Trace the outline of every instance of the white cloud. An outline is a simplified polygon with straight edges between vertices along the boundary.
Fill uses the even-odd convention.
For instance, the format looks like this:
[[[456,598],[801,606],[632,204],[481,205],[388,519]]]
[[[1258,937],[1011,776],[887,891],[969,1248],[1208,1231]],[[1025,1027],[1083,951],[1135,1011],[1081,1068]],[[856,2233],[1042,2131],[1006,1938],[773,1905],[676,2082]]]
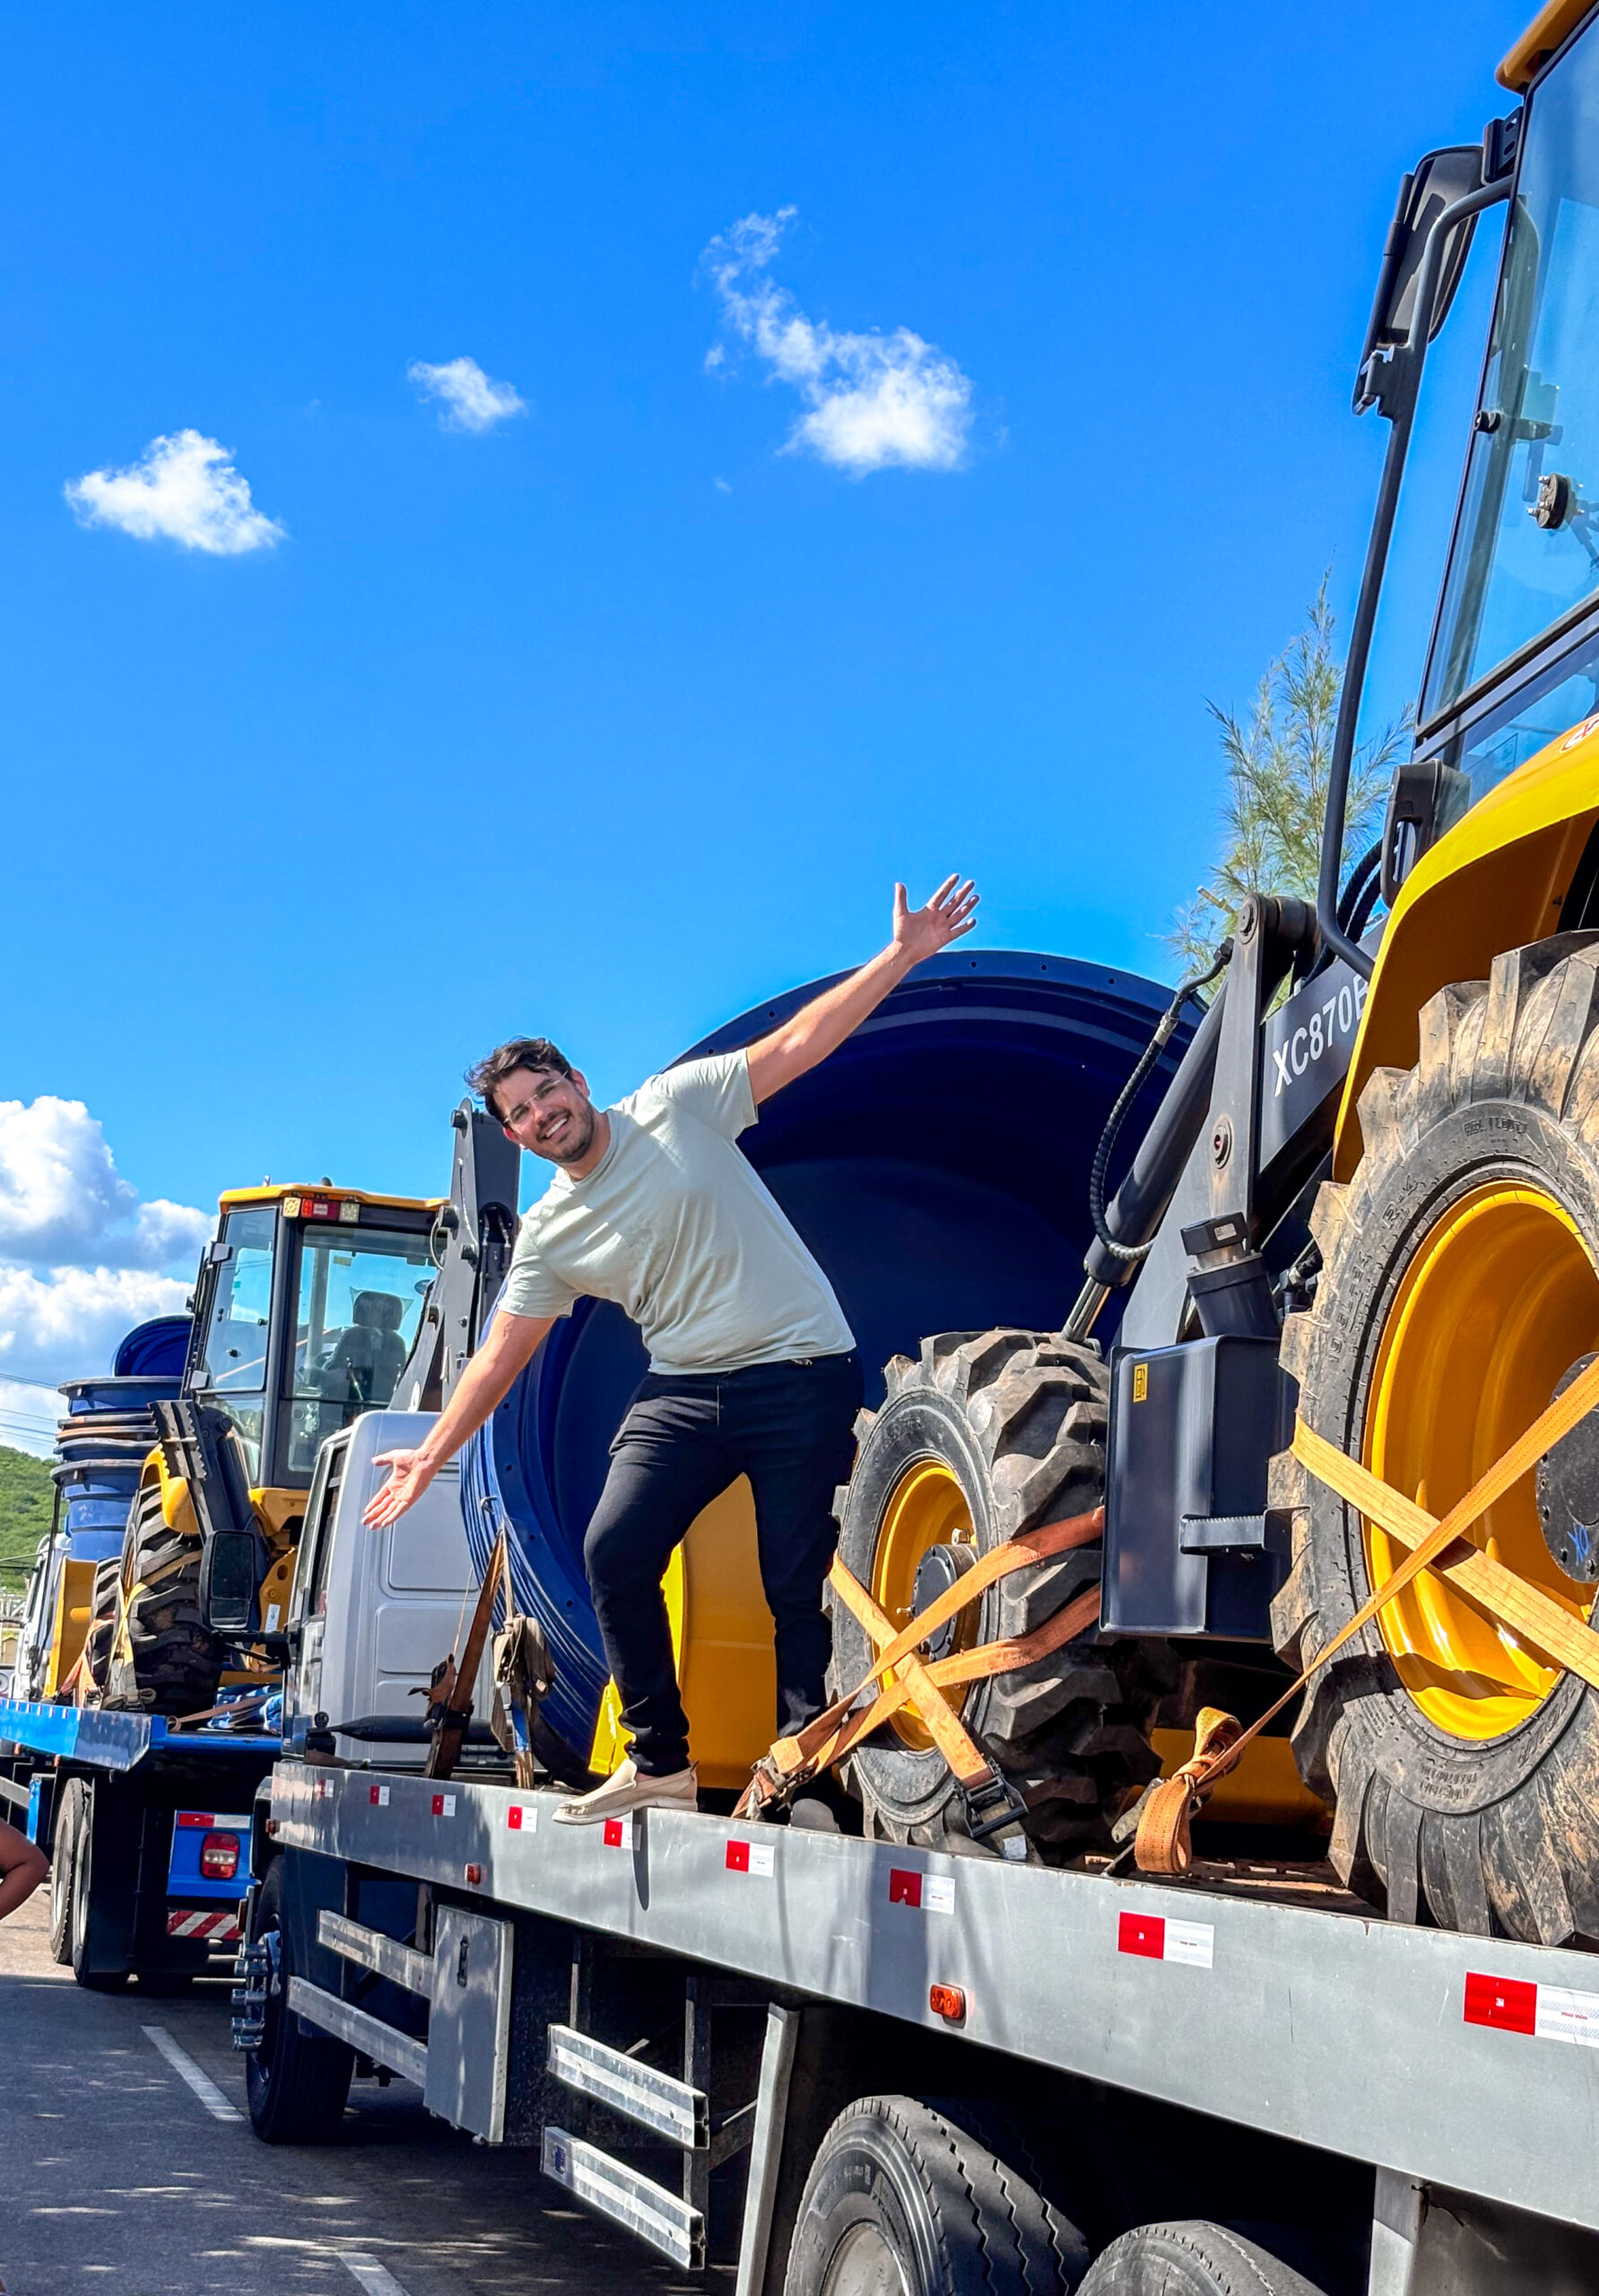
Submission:
[[[43,1094],[32,1102],[0,1101],[0,1259],[59,1269],[67,1262],[93,1262],[107,1269],[159,1270],[196,1256],[213,1230],[206,1213],[161,1198],[141,1203],[136,1189],[118,1177],[100,1125],[81,1102]]]
[[[83,525],[114,526],[139,539],[169,538],[185,547],[221,555],[238,555],[276,544],[287,529],[254,507],[248,483],[233,465],[230,450],[191,428],[153,439],[137,463],[125,469],[99,469],[65,485],[65,498]]]
[[[795,209],[789,205],[770,217],[752,213],[711,241],[705,257],[730,331],[767,361],[772,378],[794,387],[809,406],[786,440],[786,452],[807,451],[857,477],[890,465],[949,471],[964,461],[971,418],[971,385],[954,361],[905,326],[891,333],[836,333],[823,322],[813,322],[768,274]],[[723,364],[725,349],[718,344],[706,356],[708,371]]]
[[[461,357],[440,364],[416,361],[408,368],[408,374],[422,396],[438,398],[444,404],[440,420],[442,427],[474,432],[487,431],[502,420],[526,412],[526,403],[512,384],[491,379],[474,359]]]
[[[5,1404],[2,1393],[9,1383],[34,1380],[48,1383],[108,1370],[117,1342],[132,1326],[153,1316],[182,1312],[195,1258],[213,1231],[206,1213],[163,1198],[141,1201],[136,1189],[118,1176],[100,1125],[82,1102],[43,1094],[32,1102],[0,1101],[0,1413],[26,1415],[22,1404]],[[40,1397],[29,1407],[37,1418]]]
[[[118,1342],[133,1326],[151,1318],[182,1312],[191,1284],[186,1280],[126,1268],[63,1266],[46,1271],[0,1264],[0,1371],[13,1378],[49,1382],[107,1370]]]

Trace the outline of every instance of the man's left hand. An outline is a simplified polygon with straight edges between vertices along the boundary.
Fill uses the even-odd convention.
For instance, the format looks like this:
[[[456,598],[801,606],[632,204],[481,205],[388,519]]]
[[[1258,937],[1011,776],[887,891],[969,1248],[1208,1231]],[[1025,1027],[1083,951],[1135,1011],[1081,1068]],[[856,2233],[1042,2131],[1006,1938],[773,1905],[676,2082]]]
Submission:
[[[961,883],[954,874],[946,880],[925,907],[911,910],[904,884],[895,884],[892,945],[913,964],[921,962],[973,929],[978,899],[973,881]]]

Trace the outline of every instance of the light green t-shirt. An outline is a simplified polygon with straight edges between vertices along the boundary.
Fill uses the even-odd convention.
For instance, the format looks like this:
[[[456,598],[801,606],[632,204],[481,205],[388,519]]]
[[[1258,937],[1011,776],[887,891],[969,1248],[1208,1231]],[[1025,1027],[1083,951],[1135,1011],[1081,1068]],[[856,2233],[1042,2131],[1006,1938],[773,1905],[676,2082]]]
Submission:
[[[512,1314],[531,1318],[563,1317],[583,1295],[615,1301],[642,1329],[653,1371],[671,1375],[729,1371],[761,1363],[848,1352],[855,1341],[828,1279],[734,1141],[757,1118],[745,1054],[740,1050],[681,1065],[656,1076],[607,1110],[612,1135],[604,1161],[582,1179],[560,1170],[522,1221],[501,1304]]]

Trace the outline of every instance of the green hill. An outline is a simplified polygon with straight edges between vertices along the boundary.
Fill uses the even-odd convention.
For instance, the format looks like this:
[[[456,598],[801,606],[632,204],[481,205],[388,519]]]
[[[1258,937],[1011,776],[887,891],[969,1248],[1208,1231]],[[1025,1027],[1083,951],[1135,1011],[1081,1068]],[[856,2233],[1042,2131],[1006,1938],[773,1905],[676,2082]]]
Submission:
[[[39,1541],[49,1532],[54,1496],[48,1461],[4,1447],[0,1447],[0,1586],[9,1592],[20,1592],[28,1580]]]

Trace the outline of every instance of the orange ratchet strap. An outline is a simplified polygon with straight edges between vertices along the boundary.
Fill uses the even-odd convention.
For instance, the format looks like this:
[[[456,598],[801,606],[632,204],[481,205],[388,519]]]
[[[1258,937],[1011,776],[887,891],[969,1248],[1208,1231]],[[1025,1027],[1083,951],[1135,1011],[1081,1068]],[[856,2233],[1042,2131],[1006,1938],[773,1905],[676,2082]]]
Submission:
[[[873,1665],[855,1688],[795,1735],[778,1741],[756,1766],[735,1814],[758,1818],[834,1763],[904,1706],[922,1718],[962,1792],[971,1838],[977,1840],[1021,1821],[1026,1807],[1008,1780],[982,1754],[943,1693],[945,1690],[1032,1664],[1082,1633],[1099,1613],[1099,1589],[1089,1589],[1029,1636],[993,1642],[930,1663],[919,1655],[927,1638],[1007,1575],[1093,1541],[1103,1534],[1102,1509],[1024,1532],[978,1561],[899,1631],[842,1562],[835,1557],[829,1581],[876,1647]],[[875,1693],[863,1708],[856,1704],[868,1691]]]
[[[1440,1520],[1384,1483],[1298,1419],[1292,1451],[1311,1474],[1410,1550],[1403,1561],[1265,1713],[1246,1729],[1215,1709],[1204,1709],[1198,1721],[1212,1724],[1209,1738],[1197,1727],[1195,1754],[1178,1773],[1151,1788],[1139,1818],[1134,1860],[1140,1871],[1167,1876],[1186,1874],[1192,1862],[1190,1822],[1216,1781],[1234,1767],[1247,1746],[1285,1709],[1308,1681],[1424,1570],[1435,1568],[1480,1605],[1553,1659],[1599,1688],[1599,1635],[1544,1593],[1482,1552],[1465,1536],[1472,1526],[1599,1404],[1599,1360],[1595,1360]]]

